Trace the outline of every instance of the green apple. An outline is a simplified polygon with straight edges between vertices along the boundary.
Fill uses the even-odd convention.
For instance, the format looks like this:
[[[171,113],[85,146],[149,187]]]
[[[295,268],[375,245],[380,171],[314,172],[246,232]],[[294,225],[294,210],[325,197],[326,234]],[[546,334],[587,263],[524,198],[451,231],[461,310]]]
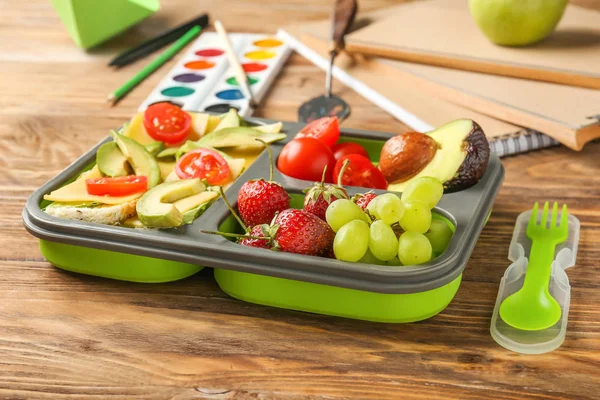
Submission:
[[[562,17],[568,0],[469,0],[470,13],[481,30],[489,40],[499,45],[516,46],[522,46],[539,42],[552,32]]]

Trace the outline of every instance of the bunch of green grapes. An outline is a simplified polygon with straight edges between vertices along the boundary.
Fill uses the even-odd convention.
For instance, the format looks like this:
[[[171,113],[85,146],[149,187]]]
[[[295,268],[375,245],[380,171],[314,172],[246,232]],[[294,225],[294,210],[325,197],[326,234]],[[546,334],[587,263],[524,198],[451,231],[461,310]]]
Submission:
[[[443,196],[443,185],[439,180],[429,177],[422,177],[414,180],[407,186],[401,197],[392,193],[388,193],[374,197],[368,204],[365,211],[351,200],[341,199],[331,203],[326,212],[326,220],[336,234],[333,247],[336,258],[343,261],[390,265],[415,265],[427,262],[444,251],[454,233],[445,221],[433,219],[431,211]]]

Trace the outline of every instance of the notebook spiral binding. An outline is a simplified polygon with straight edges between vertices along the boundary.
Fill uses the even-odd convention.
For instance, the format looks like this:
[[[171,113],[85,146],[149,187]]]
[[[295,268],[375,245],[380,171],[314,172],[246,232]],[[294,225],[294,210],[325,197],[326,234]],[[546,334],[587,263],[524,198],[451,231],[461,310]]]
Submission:
[[[554,139],[540,132],[530,129],[524,128],[524,129],[495,138],[496,139],[490,142],[490,150],[500,157],[504,157],[528,152],[551,147],[559,146],[561,144]]]

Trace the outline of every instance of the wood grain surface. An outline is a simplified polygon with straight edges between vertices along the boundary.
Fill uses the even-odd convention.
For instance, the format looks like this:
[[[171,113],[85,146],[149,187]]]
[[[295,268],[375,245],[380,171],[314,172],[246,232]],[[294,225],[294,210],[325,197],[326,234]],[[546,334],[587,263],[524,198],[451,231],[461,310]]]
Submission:
[[[110,396],[120,399],[400,399],[599,399],[600,389],[600,143],[589,144],[580,154],[561,147],[505,159],[506,179],[489,222],[483,232],[465,272],[461,288],[451,305],[439,315],[421,323],[401,325],[376,324],[257,306],[228,298],[214,283],[210,269],[177,283],[152,285],[125,283],[63,272],[49,265],[40,255],[36,240],[22,227],[21,212],[27,196],[106,135],[108,130],[124,122],[175,61],[147,80],[114,109],[104,106],[106,95],[139,70],[144,61],[115,72],[105,66],[114,54],[206,10],[223,21],[229,31],[274,32],[278,27],[293,22],[326,18],[332,4],[321,0],[220,0],[204,1],[164,0],[161,11],[121,36],[88,53],[76,49],[47,0],[0,0],[0,399],[96,399]],[[524,356],[504,350],[491,339],[488,326],[500,279],[508,264],[507,253],[515,217],[537,200],[563,200],[583,223],[577,265],[568,272],[573,287],[567,339],[560,349],[546,355]],[[293,55],[257,114],[274,119],[295,120],[299,103],[324,91],[324,75],[300,56]],[[334,90],[350,103],[354,112],[345,126],[403,133],[407,128],[348,89],[334,83]],[[362,1],[363,11],[398,4],[393,0]],[[598,0],[577,1],[580,5],[600,9]]]

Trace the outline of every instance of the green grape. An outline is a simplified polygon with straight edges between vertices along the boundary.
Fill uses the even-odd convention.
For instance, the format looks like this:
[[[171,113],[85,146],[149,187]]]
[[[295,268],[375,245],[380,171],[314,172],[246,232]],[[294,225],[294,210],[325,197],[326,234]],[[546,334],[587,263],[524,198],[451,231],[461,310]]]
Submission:
[[[402,194],[401,198],[404,203],[416,200],[424,202],[431,209],[436,206],[439,201],[442,197],[444,189],[443,188],[443,184],[436,178],[424,176],[426,177],[420,177],[413,180],[408,184]]]
[[[345,261],[356,262],[360,260],[364,256],[368,249],[369,239],[369,227],[367,223],[361,220],[353,220],[342,226],[336,234],[334,241],[333,248],[336,259]]]
[[[404,213],[404,205],[398,196],[392,193],[387,193],[377,197],[378,200],[375,205],[377,213],[377,217],[387,224],[391,225],[399,221]]]
[[[453,233],[451,229],[446,222],[439,220],[433,220],[429,229],[425,234],[425,235],[431,243],[433,252],[439,255],[445,251],[453,235]]]
[[[405,208],[404,213],[400,221],[400,225],[405,231],[423,234],[428,230],[431,224],[431,212],[428,206],[423,202],[414,200],[404,204]]]
[[[377,219],[380,219],[378,208],[378,204],[380,200],[381,196],[381,195],[372,199],[367,206],[366,210],[370,213],[369,214]]]
[[[350,200],[346,199],[340,199],[331,203],[326,210],[326,220],[334,232],[336,232],[346,224],[354,220],[360,220],[364,222],[368,222],[368,217],[359,206]]]
[[[387,223],[382,220],[377,220],[372,223],[370,228],[369,247],[374,256],[383,261],[387,261],[396,257],[398,248],[398,240],[393,230]]]
[[[400,261],[398,257],[394,257],[394,258],[386,262],[386,265],[393,266],[401,266],[403,265]]]
[[[373,254],[368,248],[364,256],[358,261],[359,263],[368,264],[381,265],[385,265],[386,263],[380,260],[376,257]]]
[[[398,255],[400,262],[404,265],[415,265],[427,262],[432,259],[432,248],[428,239],[422,234],[414,232],[404,232],[399,239]]]
[[[385,193],[387,194],[380,195],[375,198],[368,204],[367,209],[372,216],[385,222],[389,225],[399,221],[404,212],[404,205],[397,195],[390,193]]]

